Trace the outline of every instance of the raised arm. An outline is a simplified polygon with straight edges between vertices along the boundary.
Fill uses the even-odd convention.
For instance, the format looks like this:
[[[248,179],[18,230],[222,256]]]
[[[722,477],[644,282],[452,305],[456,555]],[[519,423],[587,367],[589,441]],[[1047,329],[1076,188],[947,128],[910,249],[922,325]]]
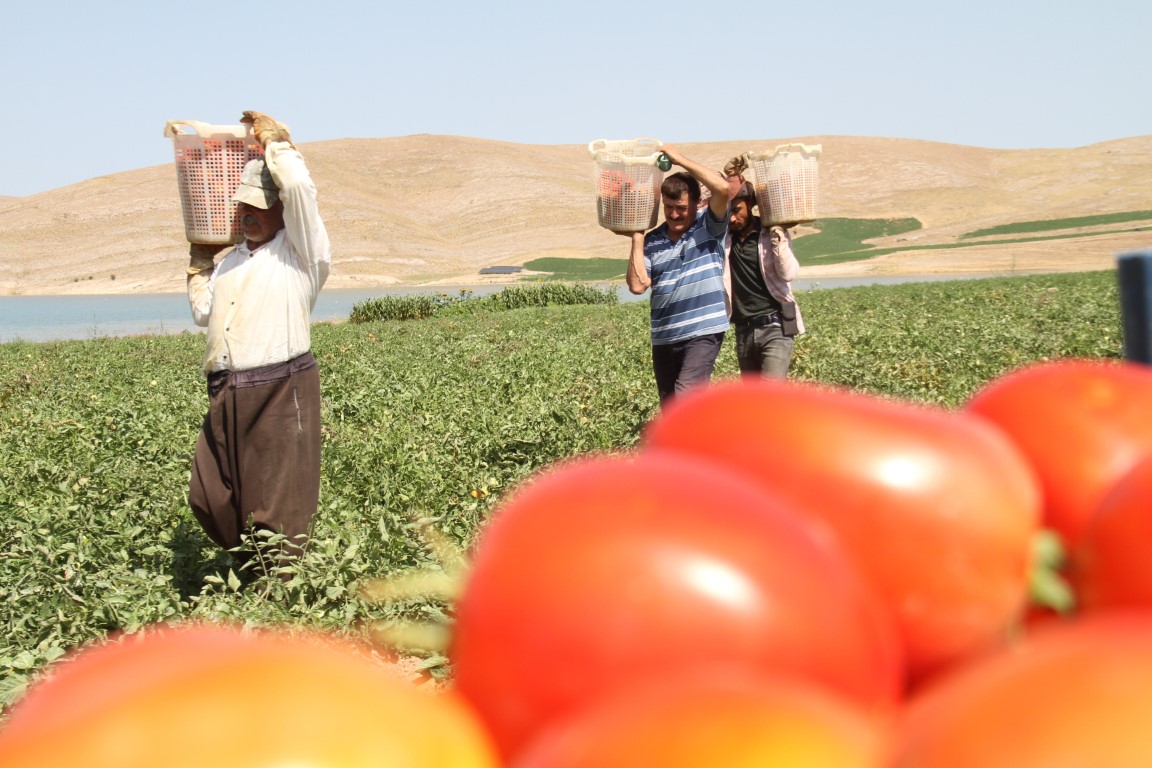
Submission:
[[[265,149],[265,158],[268,168],[280,190],[280,198],[284,206],[284,220],[288,238],[306,266],[313,266],[331,261],[331,247],[328,234],[319,213],[316,188],[300,153],[290,142],[279,141],[268,144]]]
[[[725,222],[727,215],[727,209],[729,198],[729,186],[727,181],[721,174],[687,158],[675,146],[664,145],[660,148],[669,158],[672,162],[688,171],[696,180],[709,189],[711,193],[709,207],[715,218]]]
[[[318,211],[316,188],[302,157],[292,140],[287,126],[264,113],[249,110],[244,112],[241,121],[252,126],[253,133],[264,147],[267,167],[280,191],[280,198],[284,206],[284,220],[288,238],[307,268],[331,262],[331,248],[328,234]]]

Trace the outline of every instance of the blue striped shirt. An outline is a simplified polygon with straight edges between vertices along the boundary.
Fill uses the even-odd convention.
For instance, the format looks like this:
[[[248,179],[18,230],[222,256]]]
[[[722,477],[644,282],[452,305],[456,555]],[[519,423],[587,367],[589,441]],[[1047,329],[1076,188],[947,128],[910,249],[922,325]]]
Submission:
[[[666,223],[651,231],[645,238],[644,249],[645,263],[651,282],[651,333],[653,345],[669,344],[705,335],[726,332],[730,326],[725,303],[723,276],[724,255],[723,242],[727,229],[727,221],[718,221],[706,207],[686,232],[674,243],[668,238]]]

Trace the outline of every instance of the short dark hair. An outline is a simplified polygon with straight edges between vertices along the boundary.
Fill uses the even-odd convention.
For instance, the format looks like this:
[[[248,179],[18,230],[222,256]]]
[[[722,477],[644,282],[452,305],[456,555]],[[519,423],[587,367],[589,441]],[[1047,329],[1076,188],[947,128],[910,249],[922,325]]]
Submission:
[[[699,202],[701,193],[699,183],[691,174],[682,171],[671,175],[665,178],[661,186],[661,194],[666,197],[677,199],[687,192],[690,204],[694,206]]]

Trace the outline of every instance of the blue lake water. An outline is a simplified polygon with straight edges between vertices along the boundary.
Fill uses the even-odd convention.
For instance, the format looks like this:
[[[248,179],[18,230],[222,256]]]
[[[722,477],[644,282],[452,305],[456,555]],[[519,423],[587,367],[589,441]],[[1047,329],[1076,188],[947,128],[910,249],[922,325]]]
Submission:
[[[186,296],[181,293],[154,294],[85,295],[77,296],[0,296],[0,343],[15,341],[38,341],[204,331],[192,322]],[[452,287],[322,291],[313,312],[313,321],[346,321],[357,302],[381,296],[426,293],[443,293],[454,295],[463,290],[470,290],[477,296],[501,290],[503,285]],[[798,291],[875,284],[888,284],[953,279],[954,275],[922,277],[878,277],[828,278],[794,281],[793,288]],[[633,296],[622,284],[616,287],[621,301],[645,300],[647,295]],[[992,275],[964,276],[987,277]]]

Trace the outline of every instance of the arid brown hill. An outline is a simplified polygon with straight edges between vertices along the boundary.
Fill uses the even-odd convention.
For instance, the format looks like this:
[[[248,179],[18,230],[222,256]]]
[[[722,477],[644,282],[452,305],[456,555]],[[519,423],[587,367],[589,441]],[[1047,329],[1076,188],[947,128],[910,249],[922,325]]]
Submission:
[[[369,287],[390,284],[475,284],[480,267],[519,264],[541,256],[625,258],[627,242],[596,225],[592,162],[584,146],[525,145],[455,137],[420,135],[408,137],[317,142],[302,144],[321,193],[321,204],[335,247],[335,262],[329,288]],[[821,215],[832,217],[916,217],[925,228],[899,237],[901,246],[954,242],[959,235],[980,228],[1022,221],[1152,209],[1152,135],[1148,135],[1072,149],[996,150],[912,140],[831,136],[761,139],[683,145],[684,152],[718,169],[732,155],[795,141],[821,145]],[[6,267],[0,278],[0,294],[157,292],[182,290],[186,249],[173,163],[100,177],[24,198],[0,198],[0,254]],[[1109,268],[1118,252],[1152,247],[1152,231],[1012,245],[989,245],[953,250],[908,251],[844,265],[805,268],[802,275],[1005,271],[1060,271]],[[892,238],[875,242],[881,246],[897,244]]]

